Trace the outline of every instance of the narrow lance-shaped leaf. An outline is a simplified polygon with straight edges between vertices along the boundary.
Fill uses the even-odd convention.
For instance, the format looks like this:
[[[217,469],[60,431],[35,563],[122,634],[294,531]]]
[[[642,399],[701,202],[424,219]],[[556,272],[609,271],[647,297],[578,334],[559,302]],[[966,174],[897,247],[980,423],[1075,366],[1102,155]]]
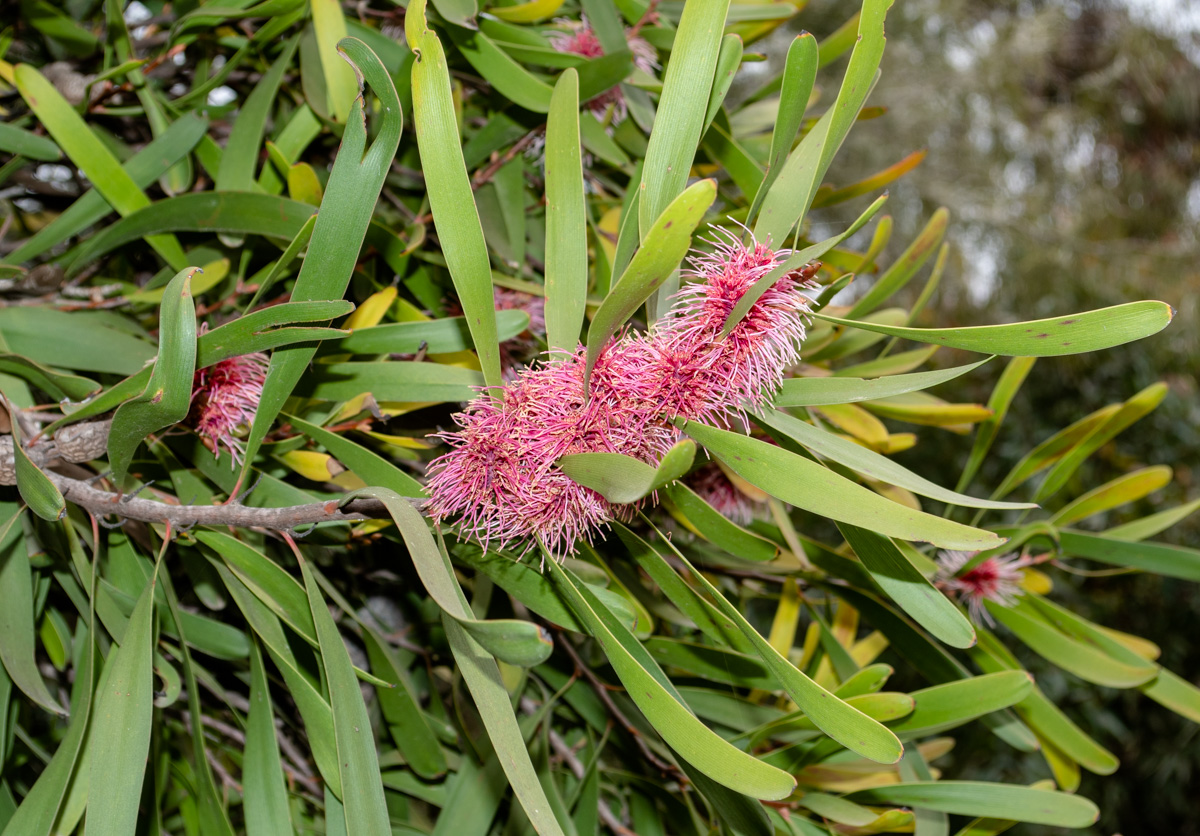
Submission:
[[[898,804],[969,816],[986,816],[1040,824],[1077,828],[1087,827],[1096,821],[1100,811],[1086,798],[1061,792],[995,783],[939,780],[934,782],[913,782],[894,784],[852,793],[850,798],[867,803]]]
[[[724,741],[702,723],[679,700],[643,663],[633,656],[630,650],[640,646],[631,634],[626,634],[627,647],[589,600],[586,588],[577,584],[551,557],[547,561],[552,577],[574,610],[600,644],[634,702],[667,743],[711,779],[737,792],[756,798],[772,800],[787,797],[795,787],[795,780],[787,773],[770,766]]]
[[[34,615],[33,581],[29,558],[18,522],[22,510],[15,503],[4,503],[0,508],[0,516],[4,521],[0,528],[0,657],[9,676],[22,692],[40,707],[57,715],[66,713],[46,687],[37,663]]]
[[[857,319],[873,311],[907,284],[915,274],[937,250],[945,235],[950,213],[944,208],[939,208],[907,249],[851,308],[847,315],[848,319]]]
[[[926,389],[957,378],[987,363],[991,357],[972,364],[933,371],[894,375],[875,379],[866,379],[854,377],[814,377],[785,379],[772,402],[777,407],[797,407],[852,403],[877,399]]]
[[[640,185],[639,228],[644,243],[659,217],[684,189],[698,145],[721,46],[722,32],[730,0],[695,0],[684,6],[663,81],[663,89],[646,153],[643,178]]]
[[[155,578],[152,574],[134,608],[119,647],[110,650],[98,687],[89,743],[91,765],[84,836],[127,836],[135,831],[151,740],[153,713],[153,635]]]
[[[617,330],[663,283],[680,262],[691,246],[691,235],[716,197],[716,183],[711,180],[702,180],[692,185],[670,203],[643,237],[642,244],[595,314],[589,327],[585,381],[589,379],[591,370],[604,346]]]
[[[523,809],[540,836],[563,836],[561,828],[551,811],[551,806],[534,769],[495,660],[461,625],[474,617],[452,575],[441,578],[430,571],[430,581],[436,590],[447,587],[445,618],[443,622],[456,659],[483,719],[485,729],[507,777]],[[376,490],[371,494],[384,503],[397,526],[415,564],[432,568],[445,566],[444,560],[423,518],[406,500],[389,492]]]
[[[1012,402],[1035,362],[1035,358],[1027,357],[1014,357],[1005,368],[986,405],[993,413],[979,425],[970,455],[955,490],[962,491],[968,486],[982,464],[995,438]]]
[[[964,648],[972,646],[976,639],[974,629],[959,609],[926,578],[890,540],[873,532],[843,523],[839,528],[869,572],[891,598],[918,623],[940,640],[955,647]]]
[[[391,831],[370,718],[346,647],[306,561],[300,557],[300,565],[320,646],[322,664],[326,675],[341,777],[342,800],[347,833],[386,834]]]
[[[40,72],[30,65],[20,64],[13,69],[13,77],[21,94],[58,145],[112,207],[123,216],[149,205],[150,201],[112,154],[75,110]],[[149,236],[146,241],[175,269],[182,269],[187,260],[177,240],[171,235]]]
[[[852,751],[880,763],[893,763],[901,757],[902,747],[893,733],[861,712],[835,697],[784,658],[706,578],[694,568],[678,550],[670,546],[695,581],[722,615],[731,620],[751,643],[757,653],[789,695],[822,731]]]
[[[33,462],[24,446],[19,420],[10,420],[11,443],[17,487],[21,497],[33,512],[41,518],[50,521],[57,521],[66,515],[66,504],[62,493],[46,473]],[[14,411],[14,405],[0,392],[0,403],[10,417]],[[54,704],[52,700],[47,705]]]
[[[1167,303],[1156,301],[1140,301],[1062,317],[1000,325],[954,328],[922,329],[845,319],[818,313],[813,316],[834,324],[922,342],[994,355],[1040,357],[1069,355],[1110,348],[1145,338],[1159,332],[1171,322],[1175,312]]]
[[[414,0],[406,11],[405,24],[408,43],[417,58],[412,68],[413,113],[426,188],[435,225],[450,274],[470,329],[487,386],[502,386],[490,264],[483,232],[463,157],[445,53],[438,37],[428,26],[425,15],[425,0]]]
[[[569,355],[577,346],[585,312],[588,275],[586,213],[580,144],[578,75],[574,69],[566,69],[554,87],[546,129],[546,248],[545,271],[546,300],[545,315],[547,342],[551,349],[561,349]]]
[[[294,832],[288,805],[287,792],[276,734],[269,687],[259,645],[254,641],[251,651],[249,710],[247,721],[243,769],[245,823],[247,836],[291,836]]]
[[[393,82],[377,56],[363,42],[347,37],[338,46],[360,73],[360,88],[368,82],[381,104],[383,122],[375,139],[368,148],[363,95],[355,99],[328,182],[308,252],[292,292],[292,301],[323,301],[340,299],[345,293],[385,178],[398,147],[403,117]],[[309,346],[294,346],[274,351],[256,415],[244,447],[246,451],[242,473],[243,482],[263,439],[298,381],[307,370],[317,348]]]
[[[885,44],[884,19],[893,0],[866,0],[861,15],[858,30],[859,38],[852,54],[836,100],[788,158],[774,186],[767,192],[754,231],[759,240],[769,240],[777,246],[782,244],[790,232],[805,215],[832,160],[856,119],[875,81]]]
[[[831,519],[856,525],[899,539],[930,542],[945,548],[976,550],[1000,545],[1003,541],[993,533],[952,522],[895,503],[859,485],[808,459],[757,439],[688,421],[682,429],[717,456],[738,475],[784,502]]]
[[[685,475],[694,461],[695,443],[685,439],[669,449],[656,468],[632,457],[616,453],[583,453],[564,456],[556,464],[575,481],[600,493],[606,500],[616,503],[628,503],[635,502]]]
[[[816,78],[818,59],[818,48],[816,39],[811,33],[805,32],[795,38],[789,47],[781,80],[780,99],[771,139],[771,146],[763,182],[754,196],[748,215],[748,224],[755,218],[767,193],[779,175],[800,129]]]
[[[145,390],[136,398],[121,405],[115,413],[108,441],[109,462],[118,485],[123,480],[136,449],[149,434],[184,420],[190,407],[197,352],[195,303],[191,293],[190,280],[200,269],[188,268],[177,274],[166,288],[160,312],[159,352]]]

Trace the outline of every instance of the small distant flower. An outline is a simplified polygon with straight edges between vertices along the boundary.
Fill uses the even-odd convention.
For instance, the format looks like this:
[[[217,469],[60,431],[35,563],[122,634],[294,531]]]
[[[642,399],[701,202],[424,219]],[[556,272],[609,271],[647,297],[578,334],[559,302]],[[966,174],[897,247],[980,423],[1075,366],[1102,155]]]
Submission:
[[[245,452],[240,437],[252,423],[258,408],[269,363],[268,356],[260,352],[226,359],[195,373],[191,407],[187,421],[197,432],[219,461],[221,445],[228,449],[233,464],[240,462]]]
[[[745,525],[764,515],[766,504],[748,496],[735,485],[716,463],[709,463],[697,469],[687,476],[686,483],[695,493],[725,517],[738,524]]]
[[[937,579],[942,588],[954,593],[959,600],[967,605],[969,613],[976,622],[994,626],[994,620],[984,607],[984,602],[989,600],[1006,607],[1012,607],[1022,592],[1020,585],[1023,577],[1023,568],[1029,564],[1029,560],[1014,554],[988,558],[965,572],[959,572],[978,552],[944,551],[939,553],[937,563],[939,568]]]
[[[484,391],[455,418],[461,429],[439,435],[454,448],[430,464],[427,511],[437,521],[457,516],[461,533],[503,547],[520,540],[538,540],[557,556],[571,552],[612,519],[627,519],[637,505],[615,505],[572,480],[556,466],[560,456],[585,452],[617,452],[655,465],[681,434],[671,421],[676,417],[722,423],[766,402],[779,386],[786,368],[799,360],[797,342],[803,338],[809,300],[800,292],[816,269],[812,265],[787,274],[757,300],[745,318],[724,339],[720,335],[729,312],[747,289],[791,254],[756,242],[746,248],[732,234],[719,230],[715,253],[693,256],[689,275],[698,280],[677,294],[673,308],[650,335],[628,333],[608,343],[593,368],[589,394],[584,391],[585,350],[521,372],[498,392]]]
[[[555,21],[565,27],[565,31],[550,37],[551,46],[558,52],[575,54],[588,58],[598,58],[605,54],[595,31],[584,16],[582,20],[578,21],[564,19]],[[624,120],[628,110],[623,93],[617,85],[585,103],[597,119],[603,119],[610,106],[612,107],[612,124],[616,125]],[[646,73],[651,73],[658,67],[656,50],[649,42],[627,29],[626,38],[633,60],[634,66]]]

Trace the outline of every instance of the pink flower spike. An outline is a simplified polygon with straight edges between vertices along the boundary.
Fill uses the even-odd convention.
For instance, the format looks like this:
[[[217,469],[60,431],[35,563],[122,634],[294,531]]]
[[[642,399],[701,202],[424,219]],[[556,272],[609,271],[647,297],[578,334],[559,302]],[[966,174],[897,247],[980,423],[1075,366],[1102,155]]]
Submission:
[[[993,627],[995,622],[983,603],[990,601],[1005,607],[1012,607],[1022,591],[1023,568],[1029,564],[1029,559],[1014,554],[987,558],[965,572],[959,572],[978,552],[941,551],[936,561],[939,568],[937,579],[942,588],[954,593],[959,600],[966,605],[973,620]]]
[[[555,21],[564,27],[564,31],[550,37],[551,46],[558,52],[569,53],[589,58],[598,58],[606,54],[595,31],[584,16],[580,21],[562,19]],[[612,124],[616,125],[624,120],[628,111],[627,104],[619,86],[614,86],[588,101],[586,105],[597,119],[603,119],[610,106],[612,110]],[[658,66],[656,49],[647,41],[626,28],[626,39],[635,67],[650,75]]]
[[[725,337],[720,336],[729,312],[745,291],[789,256],[757,242],[746,248],[734,235],[718,229],[714,253],[692,258],[694,282],[677,295],[672,310],[650,334],[627,333],[607,343],[592,372],[590,392],[585,396],[582,380],[587,356],[581,345],[572,356],[522,370],[500,391],[484,391],[455,418],[460,430],[438,434],[452,449],[429,464],[427,512],[436,520],[456,519],[461,533],[487,544],[540,543],[557,556],[568,554],[613,519],[629,519],[637,505],[616,505],[570,479],[556,464],[563,455],[588,452],[616,452],[655,465],[681,435],[672,422],[675,417],[727,423],[745,409],[764,404],[781,383],[785,369],[799,359],[797,343],[803,338],[808,299],[801,292],[816,268],[813,264],[785,275],[752,305],[746,317]]]
[[[269,364],[268,356],[261,353],[252,353],[223,360],[207,368],[197,371],[194,376],[192,402],[187,423],[195,429],[219,461],[221,445],[230,452],[231,467],[240,462],[245,451],[239,436],[249,428],[256,414]]]

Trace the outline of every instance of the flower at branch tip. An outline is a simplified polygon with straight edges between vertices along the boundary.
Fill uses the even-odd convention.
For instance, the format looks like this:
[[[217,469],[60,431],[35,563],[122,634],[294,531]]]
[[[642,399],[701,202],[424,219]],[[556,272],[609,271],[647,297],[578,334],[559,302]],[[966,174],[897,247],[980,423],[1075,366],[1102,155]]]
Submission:
[[[231,467],[242,460],[244,448],[240,437],[252,423],[258,408],[269,364],[269,357],[261,352],[227,358],[195,373],[191,406],[187,422],[201,437],[206,445],[219,461],[221,445],[228,449],[231,459]]]
[[[984,605],[987,600],[1003,606],[1011,608],[1022,591],[1023,568],[1029,564],[1029,559],[1013,554],[987,558],[963,573],[961,569],[978,553],[963,551],[941,551],[937,558],[938,570],[937,579],[939,586],[952,593],[967,606],[972,619],[978,623],[994,626],[994,621]]]
[[[437,521],[455,517],[461,534],[502,548],[518,542],[527,550],[539,542],[558,557],[574,551],[579,540],[588,541],[611,519],[629,519],[638,505],[617,505],[573,481],[556,464],[563,455],[590,452],[620,453],[654,466],[681,435],[672,418],[729,424],[746,410],[765,405],[781,383],[785,370],[799,360],[798,343],[804,338],[809,301],[800,290],[810,287],[815,264],[786,273],[755,302],[729,335],[721,336],[727,317],[743,294],[790,255],[754,241],[747,247],[733,234],[717,229],[713,253],[693,255],[684,277],[695,279],[675,296],[673,306],[649,334],[627,333],[609,341],[599,355],[585,393],[586,350],[580,345],[572,355],[524,369],[499,390],[485,390],[455,418],[460,429],[438,435],[453,448],[429,464],[427,512]]]

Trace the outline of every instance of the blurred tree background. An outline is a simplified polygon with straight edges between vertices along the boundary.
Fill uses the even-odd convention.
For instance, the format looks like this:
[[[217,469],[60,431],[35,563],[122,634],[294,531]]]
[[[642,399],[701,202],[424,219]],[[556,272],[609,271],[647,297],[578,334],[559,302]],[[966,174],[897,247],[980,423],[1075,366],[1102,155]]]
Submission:
[[[895,6],[888,20],[888,46],[872,102],[885,104],[888,112],[857,129],[835,162],[827,182],[842,186],[923,148],[929,153],[916,169],[892,186],[888,209],[896,224],[887,259],[898,254],[939,206],[950,209],[950,263],[924,321],[947,325],[1046,317],[1141,297],[1167,299],[1178,311],[1175,326],[1129,352],[1105,352],[1041,361],[1019,394],[977,485],[993,486],[1027,449],[1084,415],[1161,378],[1172,392],[1153,416],[1113,442],[1075,475],[1076,485],[1099,484],[1131,466],[1169,464],[1177,471],[1174,485],[1122,513],[1144,513],[1194,498],[1200,493],[1200,315],[1200,5],[1187,2],[985,2],[981,0],[907,0]],[[1085,726],[1120,757],[1123,765],[1111,780],[1085,774],[1080,792],[1105,797],[1105,815],[1091,832],[1198,834],[1194,800],[1200,795],[1200,738],[1195,727],[1164,709],[1115,695],[1065,676],[1028,655],[1023,659],[1054,699],[1066,699]],[[1195,630],[1200,594],[1193,584],[1150,576],[1110,578],[1078,576],[1070,595],[1086,599],[1098,623],[1162,638],[1163,664],[1190,673],[1200,669]],[[914,427],[924,437],[912,454],[944,484],[956,480],[970,448],[970,438]],[[1031,781],[1045,775],[1042,758],[992,749],[988,756],[958,764],[980,778]],[[814,0],[796,20],[822,39],[845,21],[845,6],[835,0]],[[1196,514],[1166,535],[1173,543],[1200,545],[1200,518]],[[984,403],[1004,365],[994,363],[975,378],[974,399]],[[829,234],[853,218],[845,212],[814,213],[814,223],[829,222]],[[946,367],[968,360],[943,351],[938,357]],[[985,753],[965,735],[958,751]],[[1103,528],[1122,521],[1114,514],[1094,521]],[[1023,825],[1013,832],[1048,833],[1046,828]],[[772,44],[760,47],[767,54],[783,54]]]

